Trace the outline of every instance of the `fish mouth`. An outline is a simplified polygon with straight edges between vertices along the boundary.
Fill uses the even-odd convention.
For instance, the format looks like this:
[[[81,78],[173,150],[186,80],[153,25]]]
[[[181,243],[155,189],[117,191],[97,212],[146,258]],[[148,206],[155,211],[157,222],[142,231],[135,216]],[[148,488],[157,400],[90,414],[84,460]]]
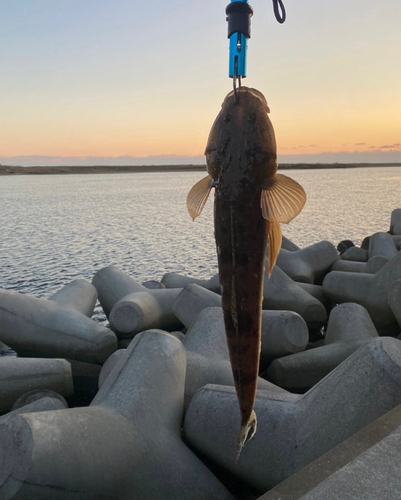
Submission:
[[[240,86],[236,91],[237,95],[241,94],[242,93],[246,93],[250,94],[258,99],[266,113],[270,113],[270,109],[269,107],[266,99],[262,93],[256,89],[243,86]],[[227,95],[225,99],[225,101],[234,97],[234,92],[232,89]]]

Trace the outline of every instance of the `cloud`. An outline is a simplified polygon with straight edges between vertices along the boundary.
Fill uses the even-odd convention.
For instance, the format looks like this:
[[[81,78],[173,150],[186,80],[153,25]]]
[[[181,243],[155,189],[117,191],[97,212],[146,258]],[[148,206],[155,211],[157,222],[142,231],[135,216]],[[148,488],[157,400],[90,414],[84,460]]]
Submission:
[[[393,150],[376,150],[358,151],[351,152],[343,151],[339,152],[327,151],[317,154],[291,154],[287,155],[283,154],[279,154],[279,163],[346,163],[380,163],[401,164],[401,149]]]
[[[358,143],[354,143],[355,146],[359,146],[366,145],[366,143],[364,142],[360,142]]]
[[[378,146],[378,149],[391,149],[396,148],[400,146],[400,143],[394,143],[396,144],[386,145]]]

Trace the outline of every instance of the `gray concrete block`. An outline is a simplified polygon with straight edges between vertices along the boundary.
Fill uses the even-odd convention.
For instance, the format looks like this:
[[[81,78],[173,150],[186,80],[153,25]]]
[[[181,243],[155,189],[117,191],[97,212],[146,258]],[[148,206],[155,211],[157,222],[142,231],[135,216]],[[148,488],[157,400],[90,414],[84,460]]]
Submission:
[[[96,288],[98,295],[98,299],[108,319],[112,309],[117,302],[124,297],[136,291],[141,292],[148,290],[143,286],[125,273],[121,271],[116,267],[111,265],[97,271],[92,280],[92,283]]]
[[[390,233],[394,235],[401,235],[401,208],[400,208],[393,210],[391,214],[390,227]]]
[[[52,398],[57,400],[61,403],[61,407],[68,408],[68,405],[66,401],[61,395],[54,391],[47,389],[37,389],[23,394],[15,401],[11,409],[11,412],[25,406],[29,405],[34,402],[39,400]]]
[[[109,266],[97,272],[93,279],[93,283],[98,291],[99,300],[109,320],[111,328],[119,338],[129,338],[144,330],[155,328],[161,328],[167,330],[175,330],[180,328],[181,324],[172,311],[174,301],[180,293],[180,289],[149,289],[138,283],[114,266]]]
[[[68,405],[60,399],[56,397],[50,396],[45,396],[41,398],[36,400],[35,400],[28,404],[19,407],[0,417],[0,423],[4,423],[10,421],[17,415],[24,413],[31,413],[49,411],[62,410],[68,407]]]
[[[153,289],[146,292],[135,292],[126,296],[115,304],[110,313],[109,320],[112,330],[114,330],[119,338],[123,338],[132,337],[141,332],[150,329],[159,328],[167,330],[174,330],[179,329],[182,325],[173,312],[173,305],[182,289]]]
[[[222,309],[211,307],[201,311],[184,338],[183,343],[187,351],[187,365],[185,385],[184,410],[186,409],[197,390],[207,384],[229,385],[234,386],[234,382],[227,344]],[[271,311],[267,312],[267,320],[263,318],[266,343],[277,351],[284,352],[305,348],[308,338],[308,331],[305,323],[300,316],[290,312]],[[128,355],[126,348],[114,352],[103,366],[99,379],[99,387],[101,387],[121,358]],[[282,389],[259,377],[258,382],[258,388],[282,392]],[[263,353],[267,349],[262,347],[262,364],[266,357]],[[269,359],[274,356],[274,352],[268,352]],[[271,342],[270,336],[277,339]],[[280,333],[283,338],[279,339]]]
[[[401,496],[401,483],[399,471],[401,467],[401,455],[399,451],[401,447],[401,405],[395,408],[369,425],[280,484],[262,496],[257,500],[388,500],[399,500]]]
[[[388,290],[387,299],[392,312],[397,322],[400,330],[401,328],[401,280],[396,280],[389,286]]]
[[[336,303],[353,302],[360,304],[367,309],[377,329],[379,334],[390,335],[397,334],[398,326],[387,299],[387,295],[388,289],[393,282],[401,278],[401,252],[398,252],[382,269],[375,274],[359,273],[353,273],[334,271],[328,273],[323,282],[323,293]]]
[[[373,258],[378,256],[383,257],[388,261],[392,259],[397,253],[397,249],[392,237],[389,233],[379,232],[374,234],[370,237],[368,250],[369,260]]]
[[[352,303],[340,304],[332,310],[329,319],[323,346],[314,348],[306,351],[293,354],[274,360],[270,365],[266,373],[267,378],[277,385],[286,389],[296,391],[309,389],[316,384],[358,349],[367,343],[373,338],[379,336],[367,311],[362,306]]]
[[[398,250],[401,250],[401,234],[399,235],[392,235],[393,240],[395,245]]]
[[[281,248],[282,248],[289,251],[295,251],[300,250],[300,247],[298,246],[293,242],[289,239],[283,235],[282,236],[282,243]]]
[[[48,300],[53,301],[63,308],[69,308],[88,317],[91,317],[97,300],[97,292],[95,287],[90,283],[82,279],[77,279],[63,287],[50,297]]]
[[[184,288],[190,284],[197,284],[197,285],[212,291],[216,293],[220,293],[220,288],[219,275],[217,274],[208,280],[203,279],[199,279],[178,274],[179,273],[167,273],[162,277],[161,283],[167,288]]]
[[[339,258],[337,251],[333,244],[327,241],[323,241],[296,251],[289,251],[282,248],[277,259],[277,265],[289,276],[295,281],[313,284],[316,280],[324,275]]]
[[[198,316],[188,331],[183,342],[187,352],[187,374],[185,388],[185,409],[187,407],[197,390],[208,384],[229,385],[234,387],[234,382],[227,343],[222,308],[205,308]],[[262,319],[261,371],[267,360],[284,353],[304,349],[308,340],[308,331],[305,323],[299,315],[286,311],[263,311]],[[259,377],[258,382],[258,388],[278,392],[283,390]]]
[[[254,410],[258,417],[258,429],[255,436],[244,447],[240,458],[236,463],[237,435],[240,424],[240,413],[234,388],[218,386],[207,386],[198,391],[188,409],[184,424],[185,435],[189,443],[208,458],[262,491],[272,488],[401,403],[401,342],[392,338],[376,338],[359,349],[303,396],[287,394],[272,394],[258,391]]]
[[[10,410],[18,398],[24,394],[31,391],[48,389],[56,392],[66,397],[70,396],[74,393],[71,370],[69,363],[62,359],[45,359],[5,357],[0,359],[0,415]]]
[[[325,323],[327,316],[326,310],[323,304],[328,300],[323,298],[322,290],[311,289],[304,290],[304,284],[297,283],[288,276],[276,265],[269,279],[265,272],[263,309],[270,310],[288,310],[298,313],[305,320],[309,327],[314,328],[319,328]],[[198,311],[197,307],[203,307],[201,297],[203,298],[204,305],[216,306],[218,301],[217,295],[202,293],[197,287],[201,287],[208,290],[220,292],[219,286],[210,286],[204,281],[183,277],[186,279],[173,282],[174,286],[179,286],[195,285],[182,294],[181,298],[177,299],[176,312],[187,325],[195,318]],[[188,301],[188,310],[185,310],[185,304],[184,297],[188,298],[192,297],[193,301]],[[212,278],[213,283],[218,283],[218,275]],[[267,258],[265,268],[268,269]],[[170,282],[166,284],[170,287]],[[315,295],[319,295],[318,299]]]
[[[351,272],[364,273],[374,274],[378,272],[382,267],[388,263],[389,259],[381,255],[377,255],[372,257],[366,262],[349,261],[345,260],[340,260],[334,263],[331,269],[333,271]]]
[[[326,310],[323,304],[300,286],[288,276],[276,265],[269,279],[265,271],[263,309],[268,310],[288,310],[298,313],[305,321],[310,328],[320,328],[325,322],[327,318]],[[267,265],[264,266],[268,269]]]
[[[358,273],[362,273],[366,272],[366,262],[364,262],[353,260],[337,260],[333,265],[331,269],[331,271],[351,272]]]
[[[155,330],[137,336],[128,349],[129,355],[121,359],[102,387],[90,407],[18,415],[5,423],[0,423],[0,444],[2,468],[0,474],[0,496],[7,495],[7,499],[31,500],[35,499],[52,500],[71,498],[90,500],[105,498],[117,500],[162,500],[169,499],[192,500],[231,500],[231,495],[183,442],[180,435],[181,427],[186,364],[185,349],[181,342],[166,333]]]
[[[173,305],[173,312],[185,327],[189,328],[200,312],[207,307],[221,307],[221,296],[207,289],[196,284],[190,284],[185,286],[185,287],[177,297]]]
[[[304,283],[297,282],[297,285],[305,291],[307,292],[315,298],[324,305],[328,305],[330,301],[325,296],[321,285],[319,285]]]
[[[148,280],[142,284],[145,288],[150,289],[162,289],[166,288],[162,283],[156,280]]]
[[[102,368],[103,367],[97,364],[87,363],[69,359],[67,359],[71,367],[75,391],[78,398],[83,396],[92,397],[96,394],[98,387],[98,379]]]
[[[117,339],[113,332],[82,314],[70,308],[60,307],[56,301],[40,299],[34,297],[11,291],[0,290],[0,339],[23,356],[52,357],[69,358],[99,364],[103,363],[117,347]]]
[[[98,384],[99,390],[103,384],[114,368],[122,357],[125,357],[129,355],[129,350],[127,353],[127,348],[119,349],[112,354],[104,364],[101,369],[98,379]]]
[[[352,247],[348,249],[340,256],[341,260],[351,261],[356,262],[367,262],[368,258],[368,251],[364,249],[357,247]]]
[[[291,311],[262,311],[261,352],[261,367],[264,361],[304,350],[308,342],[309,337],[306,323],[298,314]],[[187,350],[198,353],[210,359],[222,359],[229,360],[228,350],[222,308],[211,307],[203,310],[192,324],[183,341]]]
[[[332,270],[367,273],[373,274],[377,272],[397,254],[397,249],[395,244],[391,235],[387,233],[380,232],[374,234],[369,238],[368,255],[368,259],[366,263],[348,261],[342,260],[338,261],[332,266]]]

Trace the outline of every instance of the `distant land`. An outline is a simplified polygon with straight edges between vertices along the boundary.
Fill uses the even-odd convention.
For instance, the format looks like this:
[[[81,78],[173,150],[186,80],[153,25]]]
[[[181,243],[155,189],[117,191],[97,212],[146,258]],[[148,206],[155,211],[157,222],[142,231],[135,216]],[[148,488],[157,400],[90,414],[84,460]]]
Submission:
[[[195,165],[190,164],[186,165],[153,165],[131,166],[53,166],[30,166],[26,167],[18,166],[10,166],[0,165],[0,175],[28,175],[73,174],[94,174],[129,173],[160,172],[165,172],[170,171],[174,172],[191,171],[206,171],[206,165]],[[334,169],[357,168],[380,167],[400,167],[401,163],[299,163],[285,163],[280,165],[280,170],[293,169]]]

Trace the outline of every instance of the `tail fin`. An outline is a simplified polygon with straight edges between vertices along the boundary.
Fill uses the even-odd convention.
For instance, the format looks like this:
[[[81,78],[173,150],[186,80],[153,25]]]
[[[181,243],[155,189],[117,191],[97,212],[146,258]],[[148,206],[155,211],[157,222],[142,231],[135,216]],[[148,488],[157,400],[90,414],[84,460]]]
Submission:
[[[238,448],[236,458],[237,462],[244,446],[255,434],[257,430],[257,420],[255,412],[252,410],[251,414],[249,418],[246,423],[241,425],[238,441]]]

